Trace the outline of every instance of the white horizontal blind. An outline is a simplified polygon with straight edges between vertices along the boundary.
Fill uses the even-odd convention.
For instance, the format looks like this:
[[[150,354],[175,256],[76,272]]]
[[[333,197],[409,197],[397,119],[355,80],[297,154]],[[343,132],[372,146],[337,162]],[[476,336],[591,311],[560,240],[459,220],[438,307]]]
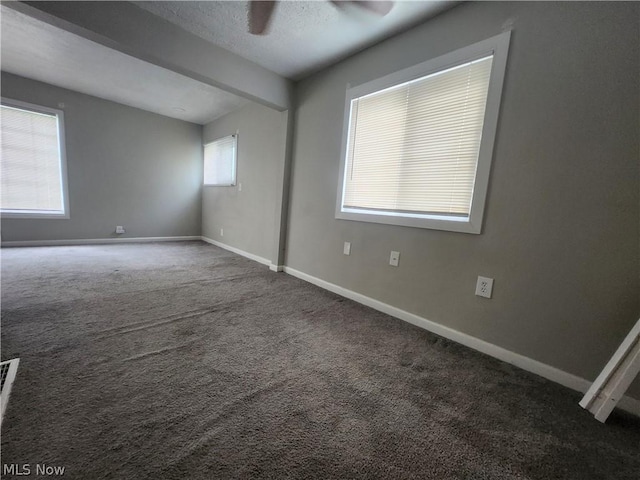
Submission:
[[[209,185],[226,186],[235,185],[236,177],[236,163],[237,135],[231,135],[220,139],[208,144],[204,148],[204,184]]]
[[[433,215],[465,217],[469,215],[484,119],[493,55],[448,69],[428,76],[352,100],[342,209],[370,210],[374,213]]]
[[[0,110],[1,134],[1,158],[0,162],[1,206],[2,211],[33,213],[64,213],[62,178],[57,116],[2,105]]]

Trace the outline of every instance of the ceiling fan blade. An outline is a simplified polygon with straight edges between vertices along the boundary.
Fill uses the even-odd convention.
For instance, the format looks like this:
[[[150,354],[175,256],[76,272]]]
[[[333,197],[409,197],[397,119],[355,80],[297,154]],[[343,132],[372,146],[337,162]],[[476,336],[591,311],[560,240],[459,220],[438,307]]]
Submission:
[[[394,1],[390,0],[330,0],[334,5],[340,8],[343,8],[347,5],[353,5],[381,16],[384,16],[390,12],[394,5]]]
[[[249,10],[248,14],[249,32],[255,35],[262,35],[266,33],[268,26],[277,2],[275,1],[260,1],[254,0],[249,2]]]

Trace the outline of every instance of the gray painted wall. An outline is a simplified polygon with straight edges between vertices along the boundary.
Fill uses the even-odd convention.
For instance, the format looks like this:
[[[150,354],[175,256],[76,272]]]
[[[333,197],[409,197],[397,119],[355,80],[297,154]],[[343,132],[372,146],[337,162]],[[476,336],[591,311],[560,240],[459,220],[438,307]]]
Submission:
[[[2,72],[2,96],[54,108],[64,102],[70,213],[70,219],[2,219],[2,241],[77,239],[114,237],[115,225],[123,225],[127,232],[121,237],[143,237],[201,235],[201,194],[202,172],[201,126],[173,119],[23,78]]]
[[[281,113],[258,104],[250,104],[205,126],[203,132],[204,143],[229,135],[239,131],[238,146],[237,185],[233,187],[223,187],[205,186],[203,193],[203,207],[202,232],[204,236],[266,259],[271,259],[274,249],[274,240],[277,228],[276,213],[278,194],[278,175],[282,174],[286,120],[286,113]],[[220,229],[224,229],[224,236],[220,236]]]
[[[585,378],[593,380],[640,315],[639,290],[639,115],[639,5],[627,3],[570,3],[471,2],[455,8],[414,29],[382,43],[298,84],[290,215],[286,264],[293,268]],[[474,235],[336,220],[334,216],[346,85],[362,83],[497,34],[509,24],[514,25],[482,235]],[[477,275],[495,278],[493,300],[473,296]],[[390,250],[401,251],[400,268],[388,266]],[[343,241],[352,241],[352,256],[342,255]],[[632,394],[640,399],[640,382],[636,381]]]

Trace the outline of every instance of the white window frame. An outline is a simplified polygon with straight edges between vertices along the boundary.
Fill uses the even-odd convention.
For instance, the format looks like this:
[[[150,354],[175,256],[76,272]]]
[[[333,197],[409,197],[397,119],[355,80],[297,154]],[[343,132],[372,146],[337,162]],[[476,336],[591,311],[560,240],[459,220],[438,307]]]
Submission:
[[[238,149],[238,139],[239,133],[235,133],[233,134],[224,136],[203,144],[203,169],[204,167],[204,159],[206,147],[219,141],[227,138],[232,136],[234,143],[234,150],[232,170],[233,174],[233,179],[231,183],[226,184],[210,183],[206,183],[206,179],[203,178],[203,186],[208,187],[231,187],[236,186],[237,180],[237,171]]]
[[[354,87],[347,86],[344,117],[342,144],[335,218],[340,219],[450,231],[477,234],[481,232],[499,112],[511,32],[507,31],[501,34],[402,70]],[[469,216],[465,217],[425,214],[389,213],[372,212],[363,210],[343,208],[345,182],[351,109],[352,100],[404,83],[488,56],[493,54],[493,59],[476,173]]]
[[[49,213],[42,211],[36,211],[30,212],[18,210],[6,210],[0,209],[0,218],[30,219],[70,219],[66,154],[64,113],[62,110],[46,107],[12,99],[1,97],[0,103],[5,106],[48,115],[55,115],[57,119],[60,178],[61,186],[63,213]]]

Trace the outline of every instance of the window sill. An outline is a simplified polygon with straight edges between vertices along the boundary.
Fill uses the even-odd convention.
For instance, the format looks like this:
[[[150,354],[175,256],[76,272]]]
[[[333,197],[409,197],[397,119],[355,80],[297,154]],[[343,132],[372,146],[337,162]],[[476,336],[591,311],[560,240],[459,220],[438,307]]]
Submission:
[[[410,216],[389,214],[367,213],[353,209],[349,211],[336,211],[335,218],[345,220],[384,224],[391,225],[447,231],[474,234],[481,234],[481,222],[474,222],[470,217],[440,217],[424,215],[416,215]]]
[[[5,219],[69,219],[70,217],[68,213],[56,213],[34,212],[8,211],[0,211],[0,218]]]

